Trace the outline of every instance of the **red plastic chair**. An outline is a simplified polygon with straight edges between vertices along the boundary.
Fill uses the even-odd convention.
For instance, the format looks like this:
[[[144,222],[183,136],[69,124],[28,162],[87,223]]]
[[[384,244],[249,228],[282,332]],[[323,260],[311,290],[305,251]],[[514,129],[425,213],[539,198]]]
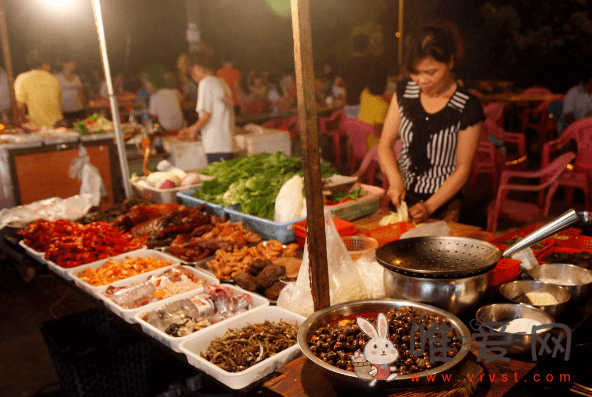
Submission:
[[[499,125],[503,127],[505,106],[502,102],[492,102],[484,107],[484,111],[486,119],[490,119]]]
[[[371,134],[379,138],[380,137],[377,131],[371,126],[360,120],[345,118],[341,124],[341,128],[348,137],[351,142],[353,151],[352,150],[351,169],[350,174],[353,174],[358,160],[363,160],[368,151],[367,146],[367,137]]]
[[[376,166],[380,167],[378,152],[378,145],[369,150],[366,154],[363,159],[360,168],[352,176],[364,177],[367,184],[373,185],[376,172]],[[397,139],[394,149],[397,159],[402,149],[402,141]],[[381,171],[381,175],[383,187],[386,191],[388,188],[388,181]]]
[[[548,136],[554,137],[556,130],[556,120],[549,117],[548,107],[551,101],[546,101],[533,108],[527,108],[523,110],[521,123],[522,127],[521,134],[526,134],[527,129],[533,129],[538,135],[539,147],[541,150],[546,141]]]
[[[503,217],[524,222],[530,222],[538,215],[549,215],[551,200],[559,185],[559,179],[565,172],[569,163],[575,158],[575,153],[571,152],[567,152],[556,159],[544,168],[536,172],[518,171],[511,171],[507,170],[502,172],[500,180],[500,186],[497,192],[496,199],[490,205],[487,210],[487,232],[496,233],[498,222],[498,218]],[[536,192],[543,192],[546,190],[544,204],[542,208],[535,204],[507,199],[509,191]],[[509,182],[511,178],[519,178],[533,180],[538,179],[542,181],[536,185],[531,185],[523,183],[517,184],[512,184]]]
[[[280,129],[281,129],[289,131],[290,129],[291,123],[290,125],[290,120],[285,118],[278,118],[280,119],[275,119],[269,120],[263,123],[262,124],[261,126],[265,128]]]
[[[319,119],[319,132],[328,134],[332,136],[334,149],[335,163],[340,165],[341,161],[341,148],[340,141],[341,137],[344,133],[341,128],[342,122],[347,118],[343,109],[339,109],[334,111],[331,115],[327,117],[323,117]]]
[[[543,95],[552,94],[552,92],[550,89],[543,87],[531,87],[526,89],[525,89],[520,93],[523,95]]]
[[[592,210],[592,203],[589,196],[592,185],[592,149],[592,117],[587,117],[576,121],[567,127],[558,139],[546,143],[543,147],[541,167],[547,166],[551,161],[552,154],[560,150],[573,140],[577,146],[577,151],[573,168],[561,176],[559,184],[566,187],[565,202],[570,204],[573,200],[573,192],[574,188],[579,188],[583,190],[585,195],[585,206],[588,211]],[[542,196],[539,194],[539,204],[542,200]]]
[[[505,131],[502,127],[497,124],[494,118],[486,118],[482,128],[480,139],[473,163],[473,167],[467,188],[467,194],[471,193],[477,181],[479,175],[483,173],[490,175],[492,182],[493,191],[497,192],[499,178],[501,173],[504,169],[520,169],[527,166],[526,141],[524,135]],[[517,154],[508,154],[504,155],[501,150],[488,140],[490,134],[505,142],[515,145],[517,149]]]

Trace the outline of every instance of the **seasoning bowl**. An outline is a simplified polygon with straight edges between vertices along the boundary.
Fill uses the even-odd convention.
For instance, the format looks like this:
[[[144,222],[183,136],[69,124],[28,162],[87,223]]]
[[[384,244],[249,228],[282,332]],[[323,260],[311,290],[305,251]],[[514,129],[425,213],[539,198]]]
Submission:
[[[470,349],[471,339],[469,331],[465,324],[452,314],[436,307],[406,300],[388,299],[363,299],[334,305],[318,311],[308,318],[301,326],[298,332],[298,343],[302,351],[310,361],[312,366],[323,372],[327,379],[339,389],[351,391],[355,390],[360,394],[380,392],[410,387],[415,387],[435,384],[426,377],[436,375],[436,380],[442,377],[438,374],[453,373],[459,372],[459,365]],[[317,357],[309,347],[307,341],[309,336],[313,335],[315,331],[335,321],[346,317],[367,314],[385,313],[392,309],[399,310],[406,307],[410,307],[417,311],[428,315],[439,316],[448,321],[458,337],[458,341],[461,346],[455,357],[439,366],[413,374],[399,375],[390,382],[380,381],[373,387],[369,387],[369,381],[357,376],[355,372],[348,371],[329,364]]]
[[[572,302],[578,302],[588,297],[592,291],[592,272],[586,269],[570,264],[541,264],[532,268],[529,272],[530,277],[535,280],[557,285],[561,286],[570,293]]]
[[[499,290],[501,295],[508,300],[517,303],[527,304],[537,308],[549,314],[555,319],[559,318],[566,308],[571,296],[569,292],[562,287],[557,285],[534,280],[519,280],[508,283],[502,285]],[[537,300],[541,298],[536,296],[540,294],[550,294],[557,303],[547,303]]]
[[[507,329],[503,332],[499,329],[504,325],[508,325],[512,320],[521,319],[526,319],[533,320],[543,325],[554,323],[554,318],[547,313],[530,305],[511,303],[497,303],[484,306],[479,309],[476,314],[476,320],[477,324],[470,324],[474,331],[473,336],[478,341],[485,337],[487,340],[482,342],[487,346],[494,346],[504,348],[508,354],[531,354],[533,351],[533,342],[535,355],[540,347],[540,341],[552,328],[545,328],[537,330],[535,339],[532,336],[532,332],[528,331],[522,332],[510,333]]]

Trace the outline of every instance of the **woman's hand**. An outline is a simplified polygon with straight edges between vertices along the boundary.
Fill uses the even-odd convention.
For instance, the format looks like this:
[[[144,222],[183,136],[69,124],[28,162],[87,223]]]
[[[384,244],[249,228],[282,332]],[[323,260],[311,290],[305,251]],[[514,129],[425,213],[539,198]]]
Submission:
[[[390,185],[387,194],[390,198],[394,206],[398,209],[400,206],[402,201],[405,200],[406,190],[404,185],[401,180],[401,183],[394,183]]]
[[[423,222],[428,219],[431,213],[427,205],[423,202],[419,202],[413,206],[409,209],[409,215],[414,223],[419,223]]]

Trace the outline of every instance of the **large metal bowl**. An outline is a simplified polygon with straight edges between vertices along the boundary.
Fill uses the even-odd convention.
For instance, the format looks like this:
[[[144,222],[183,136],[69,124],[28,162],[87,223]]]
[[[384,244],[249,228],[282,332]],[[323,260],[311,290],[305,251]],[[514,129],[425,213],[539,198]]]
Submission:
[[[588,297],[592,291],[592,272],[586,269],[570,264],[540,264],[530,269],[529,274],[533,279],[553,284],[558,285],[564,288],[570,293],[572,302],[578,302]]]
[[[555,319],[559,318],[566,308],[571,296],[569,292],[562,287],[557,285],[534,280],[518,280],[501,285],[499,290],[501,295],[508,300],[515,303],[523,303],[537,308],[549,314]],[[527,293],[550,293],[558,303],[543,305],[529,301]]]
[[[366,299],[339,304],[318,311],[308,318],[300,327],[297,338],[299,346],[308,359],[323,372],[334,385],[343,389],[354,389],[358,392],[376,392],[399,389],[413,386],[434,385],[425,377],[435,374],[455,372],[458,365],[470,350],[471,337],[468,328],[455,316],[445,311],[435,307],[419,303],[404,300],[384,299]],[[419,377],[414,379],[409,375],[400,375],[390,382],[382,381],[377,383],[374,387],[370,387],[367,381],[357,377],[355,373],[332,366],[317,358],[309,348],[307,342],[307,337],[316,330],[330,323],[343,317],[363,313],[386,312],[391,309],[400,309],[404,307],[411,307],[422,311],[429,315],[440,316],[450,322],[456,334],[461,340],[461,348],[456,356],[452,360],[432,369],[416,373]]]
[[[486,324],[494,322],[507,323],[515,319],[522,318],[527,318],[537,321],[542,325],[554,323],[554,318],[547,313],[532,306],[523,304],[507,303],[485,305],[477,311],[476,315],[477,319],[487,331],[487,341],[495,342],[499,346],[506,350],[508,354],[532,354],[532,333],[514,333],[502,332]],[[537,332],[535,340],[536,352],[538,352],[540,345],[540,341],[552,328],[548,328],[540,332]]]
[[[390,298],[407,299],[416,302],[432,305],[456,315],[469,311],[473,311],[477,309],[485,296],[487,290],[488,282],[487,273],[469,277],[453,279],[438,279],[415,277],[395,272],[385,268],[383,281],[385,290],[385,295]]]

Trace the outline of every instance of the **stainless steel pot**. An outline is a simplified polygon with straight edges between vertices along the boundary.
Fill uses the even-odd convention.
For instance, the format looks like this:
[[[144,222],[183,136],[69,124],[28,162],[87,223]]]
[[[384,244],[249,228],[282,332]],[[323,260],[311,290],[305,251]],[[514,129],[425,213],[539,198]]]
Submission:
[[[487,272],[494,268],[498,260],[545,239],[577,222],[588,223],[592,221],[592,217],[586,212],[578,213],[572,209],[528,235],[502,253],[494,244],[470,238],[452,237],[420,237],[394,241],[386,244],[376,251],[376,259],[384,268],[384,284],[386,296],[392,298],[406,299],[436,306],[457,315],[477,307],[485,295],[487,288]]]

